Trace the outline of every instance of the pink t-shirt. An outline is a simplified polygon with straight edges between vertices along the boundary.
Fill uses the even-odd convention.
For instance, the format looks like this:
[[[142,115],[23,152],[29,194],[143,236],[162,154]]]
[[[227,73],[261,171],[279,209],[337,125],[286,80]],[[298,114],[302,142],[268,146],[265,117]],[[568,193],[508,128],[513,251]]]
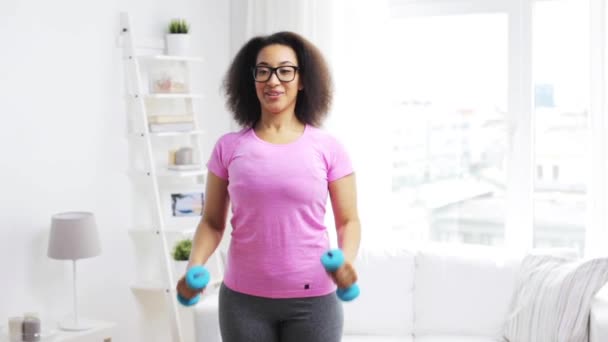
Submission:
[[[302,135],[296,141],[286,144],[273,144],[260,139],[251,128],[223,135],[217,142],[207,165],[209,171],[221,178],[228,180],[228,191],[233,215],[231,220],[232,232],[224,283],[228,287],[239,292],[262,297],[277,298],[307,297],[325,295],[335,290],[335,286],[320,263],[320,256],[330,248],[327,229],[324,223],[325,209],[328,197],[328,183],[353,173],[350,160],[344,148],[338,141],[323,130],[307,125]]]

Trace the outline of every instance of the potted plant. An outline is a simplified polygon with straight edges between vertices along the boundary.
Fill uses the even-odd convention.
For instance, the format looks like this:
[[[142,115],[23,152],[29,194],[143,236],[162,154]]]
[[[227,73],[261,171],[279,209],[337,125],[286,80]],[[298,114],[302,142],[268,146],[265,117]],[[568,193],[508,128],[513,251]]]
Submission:
[[[189,33],[190,27],[188,23],[183,19],[176,18],[171,20],[168,27],[168,34],[166,35],[167,53],[168,55],[183,56],[187,56],[189,52],[190,42],[190,37]]]
[[[174,271],[176,277],[181,277],[186,271],[187,266],[189,259],[192,247],[192,239],[183,239],[178,241],[177,241],[173,248],[172,255],[174,262]]]

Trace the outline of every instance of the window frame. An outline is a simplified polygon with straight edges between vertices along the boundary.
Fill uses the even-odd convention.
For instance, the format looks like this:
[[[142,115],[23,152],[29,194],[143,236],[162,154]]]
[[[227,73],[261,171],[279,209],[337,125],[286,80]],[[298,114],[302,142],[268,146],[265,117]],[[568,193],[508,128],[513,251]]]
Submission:
[[[608,121],[606,117],[606,99],[607,95],[606,82],[606,0],[590,0],[590,26],[590,115],[589,119],[590,133],[588,150],[591,151],[590,162],[590,184],[587,195],[588,205],[585,255],[592,256],[605,254],[605,245],[608,240],[608,135]]]

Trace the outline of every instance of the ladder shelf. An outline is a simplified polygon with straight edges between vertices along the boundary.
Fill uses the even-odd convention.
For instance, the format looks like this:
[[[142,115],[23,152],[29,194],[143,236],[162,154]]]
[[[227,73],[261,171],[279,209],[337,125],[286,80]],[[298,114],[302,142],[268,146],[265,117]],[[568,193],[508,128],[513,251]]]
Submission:
[[[131,291],[163,295],[166,301],[172,341],[177,342],[185,342],[185,337],[180,316],[184,311],[176,299],[175,287],[177,278],[171,254],[172,248],[171,242],[181,238],[193,236],[196,228],[196,213],[202,210],[204,197],[203,190],[207,171],[202,161],[206,160],[202,150],[202,139],[206,135],[199,122],[198,100],[203,99],[204,95],[191,90],[190,73],[192,64],[202,63],[204,58],[196,56],[174,56],[164,55],[161,50],[156,54],[141,54],[136,44],[130,17],[127,13],[120,13],[120,39],[123,50],[123,62],[125,70],[126,104],[129,125],[126,136],[129,143],[130,166],[127,172],[135,189],[142,188],[135,195],[146,197],[146,204],[153,210],[143,211],[152,213],[148,223],[126,230],[135,244],[146,245],[144,252],[136,250],[135,258],[143,260],[149,259],[160,260],[160,264],[142,266],[157,273],[160,266],[160,279],[147,279],[152,277],[140,276],[131,287]],[[185,70],[185,76],[181,80],[187,86],[183,92],[159,92],[157,88],[152,91],[150,70],[155,64],[177,64]],[[187,147],[192,151],[191,162],[175,165],[168,161],[159,160],[159,156],[170,156],[176,145]],[[191,205],[197,210],[175,210],[175,196],[183,195],[185,185],[194,191],[187,194],[202,202],[176,202],[182,205]],[[167,217],[167,203],[173,202],[173,215],[188,216],[177,225]],[[207,289],[216,289],[221,282],[221,277],[216,277]],[[182,108],[169,114],[166,110],[176,103]],[[215,258],[217,270],[223,269],[219,259]],[[147,253],[157,253],[155,258],[147,258]],[[200,193],[200,198],[192,195]]]

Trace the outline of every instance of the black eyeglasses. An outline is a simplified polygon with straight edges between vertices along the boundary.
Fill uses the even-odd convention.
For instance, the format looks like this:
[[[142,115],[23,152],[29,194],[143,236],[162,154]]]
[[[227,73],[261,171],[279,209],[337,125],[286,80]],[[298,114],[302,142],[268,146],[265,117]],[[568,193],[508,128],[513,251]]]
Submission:
[[[276,68],[265,66],[256,66],[252,68],[254,80],[257,82],[265,82],[269,81],[272,76],[272,74],[276,74],[277,78],[282,82],[290,82],[294,80],[297,72],[299,68],[295,66],[281,66]]]

